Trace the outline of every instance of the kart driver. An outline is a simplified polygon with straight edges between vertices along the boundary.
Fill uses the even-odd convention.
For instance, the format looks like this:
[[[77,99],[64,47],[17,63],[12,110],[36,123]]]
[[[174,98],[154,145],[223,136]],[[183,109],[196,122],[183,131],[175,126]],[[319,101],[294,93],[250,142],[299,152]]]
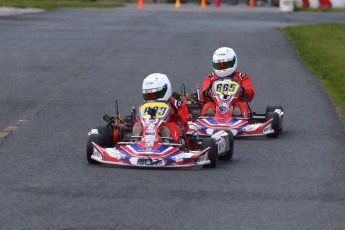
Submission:
[[[235,80],[241,85],[242,89],[242,93],[241,97],[238,102],[235,103],[234,108],[232,112],[233,116],[248,118],[249,116],[249,111],[248,106],[243,102],[246,101],[250,102],[254,97],[254,88],[251,81],[251,78],[247,75],[236,71],[237,65],[238,63],[236,54],[232,48],[225,47],[221,47],[214,52],[213,57],[213,68],[214,72],[206,76],[203,83],[200,95],[200,99],[204,104],[201,114],[203,116],[215,116],[216,105],[211,96],[211,89],[212,83],[216,80],[220,78],[230,78]]]
[[[188,126],[189,115],[187,107],[182,101],[181,95],[176,92],[172,93],[171,84],[166,74],[154,73],[147,76],[143,81],[142,87],[143,97],[145,102],[153,100],[162,101],[167,101],[171,108],[170,118],[168,119],[168,123],[161,128],[160,135],[163,137],[171,137],[174,143],[179,143],[180,139],[181,129],[178,123],[180,123],[187,132]],[[133,127],[132,135],[136,136],[140,136],[142,132],[142,127],[140,122],[136,122]]]

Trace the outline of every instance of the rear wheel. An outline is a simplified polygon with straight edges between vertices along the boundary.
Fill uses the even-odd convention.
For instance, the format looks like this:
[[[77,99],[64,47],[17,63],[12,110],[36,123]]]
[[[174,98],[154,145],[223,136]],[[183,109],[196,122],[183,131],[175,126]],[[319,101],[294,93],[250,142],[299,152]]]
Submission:
[[[231,160],[233,156],[234,143],[234,139],[233,134],[230,130],[224,130],[228,135],[228,143],[227,143],[229,146],[229,150],[223,155],[218,156],[218,159],[221,160]]]
[[[97,145],[102,146],[104,145],[104,141],[103,137],[99,134],[90,134],[87,140],[87,159],[90,164],[97,164],[98,162],[92,159],[91,156],[93,153],[93,147],[92,142],[96,143]]]
[[[216,166],[218,154],[218,150],[216,142],[216,140],[212,138],[206,138],[202,140],[201,149],[206,149],[204,148],[210,147],[209,151],[208,152],[208,157],[211,162],[211,163],[207,165],[203,165],[204,168],[215,168]]]
[[[271,137],[275,138],[278,137],[278,136],[280,132],[280,119],[278,113],[274,112],[269,112],[267,113],[266,114],[266,121],[271,120],[269,119],[273,118],[272,123],[272,128],[274,131],[274,133],[268,134],[266,136],[271,138]]]
[[[100,134],[102,136],[103,140],[103,146],[101,147],[114,147],[113,142],[113,130],[106,126],[99,126],[95,128],[98,129],[98,134]]]

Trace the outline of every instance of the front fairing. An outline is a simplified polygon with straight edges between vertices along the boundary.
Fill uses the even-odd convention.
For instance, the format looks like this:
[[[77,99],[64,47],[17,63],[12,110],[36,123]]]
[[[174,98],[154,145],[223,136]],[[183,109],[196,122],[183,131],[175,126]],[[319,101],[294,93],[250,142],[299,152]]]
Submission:
[[[140,106],[139,115],[140,121],[142,125],[143,130],[141,139],[139,143],[142,148],[146,148],[151,149],[159,144],[159,132],[162,127],[168,122],[171,108],[168,102],[164,101],[149,101],[144,103]]]
[[[93,142],[94,152],[91,158],[101,163],[120,165],[132,166],[141,167],[188,167],[192,166],[209,164],[208,152],[209,148],[204,149],[199,151],[190,151],[186,152],[177,147],[171,146],[164,144],[160,144],[151,150],[149,150],[146,148],[142,148],[139,144],[133,143],[129,144],[119,145],[114,148],[103,148]]]
[[[212,97],[216,105],[215,117],[220,120],[228,120],[231,118],[234,106],[234,105],[238,100],[239,96],[241,92],[241,86],[236,80],[228,78],[219,78],[212,83],[211,92]]]

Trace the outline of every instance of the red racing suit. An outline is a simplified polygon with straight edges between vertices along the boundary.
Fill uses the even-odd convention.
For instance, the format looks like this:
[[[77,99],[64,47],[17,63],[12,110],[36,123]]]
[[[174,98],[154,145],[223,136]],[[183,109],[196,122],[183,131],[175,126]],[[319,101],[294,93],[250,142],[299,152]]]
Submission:
[[[170,115],[170,116],[166,125],[166,126],[169,130],[171,138],[172,138],[173,142],[178,143],[179,143],[180,139],[181,131],[181,124],[186,132],[187,131],[189,127],[188,126],[189,117],[188,109],[187,105],[182,102],[181,96],[177,93],[173,93],[172,97],[168,98],[168,102],[171,108]],[[136,123],[140,122],[140,118],[136,118]]]
[[[206,114],[206,111],[211,108],[214,112],[216,109],[216,104],[208,94],[208,93],[211,89],[212,83],[219,78],[214,72],[213,73],[206,76],[203,83],[200,95],[200,99],[204,104],[201,114],[202,116]],[[238,81],[244,91],[241,98],[245,100],[251,102],[254,97],[254,89],[250,76],[247,75],[239,72],[235,72],[229,76],[229,78],[233,78],[234,80]],[[241,99],[234,105],[235,109],[236,107],[240,109],[243,117],[248,118],[249,116],[249,110],[246,104]]]
[[[187,105],[183,103],[181,98],[179,97],[174,97],[174,94],[177,95],[179,94],[174,93],[173,96],[168,99],[169,104],[170,104],[172,109],[171,110],[169,122],[166,125],[170,132],[171,137],[175,143],[179,143],[181,133],[181,129],[178,123],[179,122],[184,128],[186,132],[188,129],[188,121],[190,116],[189,115]]]

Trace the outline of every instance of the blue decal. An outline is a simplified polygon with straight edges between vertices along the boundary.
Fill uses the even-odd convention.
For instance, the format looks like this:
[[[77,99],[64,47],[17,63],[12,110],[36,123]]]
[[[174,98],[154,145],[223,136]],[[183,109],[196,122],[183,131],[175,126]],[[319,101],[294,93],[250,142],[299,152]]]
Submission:
[[[131,144],[128,146],[131,146],[134,150],[134,151],[139,153],[148,152],[148,150],[146,149],[141,148],[141,147],[136,144]],[[166,149],[170,147],[170,146],[165,145],[161,145],[159,148],[150,150],[149,152],[156,153],[161,153],[166,150]]]
[[[183,152],[179,151],[178,151],[166,157],[166,165],[171,165],[176,163],[172,158],[177,155]]]
[[[240,120],[236,118],[232,118],[229,122],[221,122],[216,120],[212,117],[208,117],[203,119],[205,120],[209,123],[213,125],[233,125],[239,121],[240,121]],[[200,125],[204,126],[201,124],[200,124]]]
[[[220,112],[221,110],[221,114],[226,114],[224,113],[228,110],[228,106],[226,105],[223,105],[219,106],[219,108]]]
[[[123,154],[126,156],[123,158],[122,159],[123,163],[124,162],[130,163],[129,159],[132,157],[125,151],[121,148],[117,149]]]

